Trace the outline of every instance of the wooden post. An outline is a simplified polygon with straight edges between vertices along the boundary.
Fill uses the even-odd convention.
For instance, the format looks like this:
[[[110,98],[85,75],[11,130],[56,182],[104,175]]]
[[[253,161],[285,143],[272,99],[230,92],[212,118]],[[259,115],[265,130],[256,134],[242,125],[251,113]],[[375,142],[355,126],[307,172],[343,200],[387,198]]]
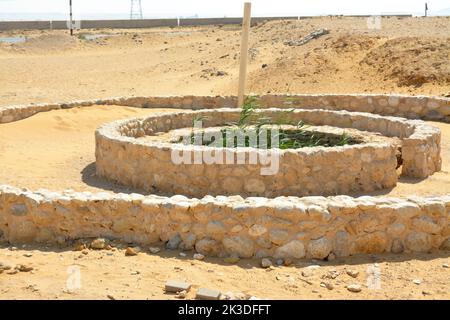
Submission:
[[[70,12],[70,35],[73,36],[73,27],[72,12],[72,0],[69,0]]]
[[[244,5],[244,13],[242,25],[241,47],[240,60],[239,80],[238,97],[238,108],[242,107],[244,102],[245,88],[247,68],[248,56],[248,45],[249,33],[251,18],[251,3],[247,2]]]

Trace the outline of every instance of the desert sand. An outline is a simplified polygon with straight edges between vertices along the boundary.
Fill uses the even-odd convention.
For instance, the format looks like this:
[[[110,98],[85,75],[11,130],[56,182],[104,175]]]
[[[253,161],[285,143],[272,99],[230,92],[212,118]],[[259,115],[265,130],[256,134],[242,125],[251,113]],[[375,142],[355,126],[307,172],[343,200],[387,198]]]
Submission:
[[[0,262],[12,265],[22,264],[34,268],[27,272],[0,272],[0,299],[175,299],[174,295],[163,294],[164,282],[169,279],[186,279],[195,286],[186,298],[192,298],[196,288],[205,287],[263,298],[286,299],[450,299],[450,259],[447,252],[398,256],[387,254],[358,256],[330,261],[294,261],[293,265],[264,269],[259,266],[260,261],[244,259],[230,264],[219,258],[207,258],[203,261],[193,260],[191,251],[183,258],[178,251],[163,250],[152,255],[146,247],[136,256],[125,256],[123,244],[111,250],[95,250],[73,251],[76,246],[36,246],[14,247],[4,242],[0,247]],[[82,30],[71,38],[63,31],[28,31],[0,32],[0,37],[26,35],[30,41],[14,44],[0,43],[0,107],[8,105],[104,98],[118,96],[235,94],[237,84],[240,26],[216,26],[210,27],[141,29],[137,30]],[[450,92],[450,17],[434,18],[385,18],[380,30],[367,29],[366,19],[331,17],[293,21],[274,21],[251,27],[248,91],[254,93],[397,93],[448,96]],[[141,116],[161,110],[138,109],[120,106],[94,106],[41,113],[17,122],[0,125],[0,183],[33,189],[45,188],[55,190],[65,189],[118,192],[131,192],[135,191],[95,178],[94,130],[103,123],[122,118]],[[401,179],[396,188],[375,194],[392,196],[449,194],[450,188],[450,124],[432,123],[442,129],[442,171],[423,181]],[[285,42],[298,39],[319,28],[327,28],[331,32],[302,46],[288,46]],[[67,290],[70,266],[79,266],[81,274],[81,289]],[[367,267],[377,267],[381,276],[381,288],[373,290],[367,286]],[[349,284],[361,284],[362,292],[351,293],[344,287]],[[86,34],[110,35],[92,40],[86,40]],[[356,279],[347,274],[346,269],[360,272]],[[311,268],[307,265],[322,265]]]
[[[225,25],[220,27],[164,28],[128,30],[83,30],[77,32],[78,37],[70,37],[67,31],[32,31],[0,32],[0,38],[22,35],[29,37],[28,42],[12,44],[0,43],[0,105],[66,101],[74,99],[93,99],[120,96],[236,94],[239,59],[240,26]],[[450,67],[448,63],[450,46],[450,17],[412,18],[382,18],[381,30],[368,29],[366,19],[334,17],[287,21],[271,21],[251,28],[248,92],[259,93],[365,93],[395,93],[438,95],[450,94]],[[300,39],[312,31],[325,27],[331,32],[302,46],[287,46],[285,42]],[[109,37],[85,40],[86,34],[109,35]]]

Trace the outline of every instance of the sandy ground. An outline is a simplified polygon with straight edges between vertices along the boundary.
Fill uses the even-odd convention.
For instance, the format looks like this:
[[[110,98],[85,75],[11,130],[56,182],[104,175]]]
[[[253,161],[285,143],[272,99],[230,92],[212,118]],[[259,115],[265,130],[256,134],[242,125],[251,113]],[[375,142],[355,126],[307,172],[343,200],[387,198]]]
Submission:
[[[4,243],[0,247],[0,263],[14,266],[20,264],[34,268],[28,272],[12,272],[8,269],[0,274],[0,299],[134,299],[175,299],[162,291],[167,279],[184,279],[195,285],[187,297],[191,299],[199,286],[264,298],[308,299],[450,299],[449,252],[396,256],[388,254],[323,261],[296,261],[290,266],[262,269],[257,260],[244,260],[230,264],[221,259],[192,260],[192,251],[182,258],[177,251],[164,251],[151,255],[146,247],[138,256],[126,257],[123,249],[96,251],[73,251],[71,246],[63,248],[39,246],[13,247]],[[122,95],[235,94],[237,84],[239,26],[134,30],[90,30],[83,33],[108,34],[112,36],[87,41],[82,33],[72,39],[63,31],[0,32],[0,37],[26,35],[29,41],[15,45],[0,43],[0,107],[6,105],[102,98]],[[348,18],[322,18],[285,22],[269,22],[252,27],[248,89],[255,93],[361,93],[365,92],[450,95],[450,18],[382,19],[382,30],[367,29],[366,19]],[[0,125],[0,183],[35,189],[39,188],[123,192],[133,191],[98,179],[94,174],[94,131],[100,124],[117,119],[139,116],[159,111],[113,106],[96,106],[42,113],[18,122]],[[442,129],[443,171],[423,181],[402,179],[396,188],[375,194],[398,196],[412,194],[428,195],[448,193],[450,189],[450,124],[432,123]],[[318,28],[328,28],[330,33],[303,46],[289,46],[284,42],[299,39]],[[367,267],[380,271],[380,289],[372,289],[367,286]],[[77,266],[80,270],[81,288],[70,291],[67,287]],[[353,294],[344,287],[349,284],[360,284],[363,291]],[[355,270],[360,273],[355,279],[347,274],[345,270]],[[319,268],[307,269],[307,265],[319,265]]]
[[[24,43],[10,44],[0,43],[0,105],[63,101],[74,99],[94,99],[114,96],[194,94],[198,95],[217,94],[236,94],[239,57],[240,26],[168,28],[129,30],[83,30],[77,33],[79,37],[69,37],[66,31],[54,31],[0,32],[0,37],[26,35],[30,40]],[[274,21],[252,27],[250,41],[250,54],[248,90],[254,93],[278,92],[307,93],[352,93],[356,92],[426,94],[442,95],[450,94],[450,17],[422,18],[384,18],[381,22],[381,29],[368,29],[366,18],[344,18],[334,17],[279,22]],[[331,32],[302,46],[287,46],[284,42],[300,39],[312,31],[325,27]],[[108,38],[85,40],[84,34],[111,34]],[[218,75],[217,71],[223,71],[225,75]]]
[[[192,259],[192,252],[186,257],[181,257],[177,251],[162,251],[157,254],[142,252],[135,256],[125,256],[124,249],[106,250],[99,251],[87,250],[83,252],[54,248],[33,247],[17,248],[4,246],[0,248],[0,261],[6,261],[13,266],[20,264],[34,269],[28,272],[19,272],[13,275],[3,272],[0,276],[0,299],[26,298],[33,299],[176,299],[175,295],[164,293],[164,283],[170,279],[177,279],[189,282],[193,287],[188,294],[187,299],[193,298],[197,289],[201,287],[219,290],[223,293],[232,292],[235,296],[239,294],[267,299],[450,299],[450,274],[448,253],[439,253],[415,255],[403,255],[355,256],[350,259],[335,260],[331,262],[321,261],[294,261],[293,265],[262,269],[256,260],[241,260],[236,263],[228,263],[218,258],[207,258],[202,261]],[[354,293],[347,290],[345,286],[359,283],[362,292]],[[359,273],[355,279],[345,271],[355,271]],[[75,279],[78,269],[80,277],[79,288]],[[374,275],[379,281],[372,281]]]
[[[114,185],[95,176],[95,131],[101,124],[120,119],[143,116],[151,113],[158,112],[158,108],[153,110],[116,106],[97,106],[85,108],[77,108],[40,113],[24,120],[0,125],[0,183],[26,187],[36,190],[42,188],[53,190],[73,189],[79,191],[98,191],[111,190],[119,192],[130,192],[130,189]],[[19,164],[16,159],[22,159]],[[24,168],[34,168],[29,170]]]

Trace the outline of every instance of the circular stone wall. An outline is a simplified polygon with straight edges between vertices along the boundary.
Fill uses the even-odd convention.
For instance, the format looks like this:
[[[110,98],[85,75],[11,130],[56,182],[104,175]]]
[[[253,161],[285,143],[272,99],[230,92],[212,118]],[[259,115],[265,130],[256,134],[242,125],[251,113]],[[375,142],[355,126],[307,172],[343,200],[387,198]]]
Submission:
[[[335,147],[313,147],[283,150],[277,149],[264,150],[243,147],[233,148],[216,148],[172,143],[169,139],[143,139],[147,136],[157,137],[172,130],[191,127],[194,119],[203,118],[203,127],[216,127],[239,119],[240,109],[217,109],[154,115],[147,118],[119,121],[103,126],[96,131],[96,166],[98,175],[121,183],[148,191],[166,194],[181,194],[197,197],[208,195],[232,195],[273,197],[280,196],[330,195],[361,191],[366,192],[395,186],[397,181],[397,144],[391,139],[378,138],[358,144]],[[440,164],[439,151],[433,134],[440,134],[420,121],[411,121],[399,118],[377,116],[363,113],[351,113],[343,111],[266,109],[255,111],[259,116],[268,117],[275,121],[280,117],[287,117],[294,122],[303,121],[315,125],[328,125],[380,133],[385,136],[399,138],[404,173],[432,171]],[[415,159],[424,152],[423,146],[436,151],[437,155],[426,153],[425,162],[417,163],[408,159]]]

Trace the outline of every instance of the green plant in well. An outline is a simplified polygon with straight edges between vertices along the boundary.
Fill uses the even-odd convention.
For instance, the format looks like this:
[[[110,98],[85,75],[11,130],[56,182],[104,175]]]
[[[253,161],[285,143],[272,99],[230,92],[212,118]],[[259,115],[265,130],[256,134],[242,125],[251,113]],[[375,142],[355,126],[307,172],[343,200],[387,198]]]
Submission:
[[[256,117],[255,110],[259,107],[257,98],[252,96],[246,98],[237,121],[227,123],[228,127],[220,130],[222,137],[222,147],[250,147],[250,137],[245,137],[243,144],[238,145],[239,142],[236,136],[232,141],[229,141],[227,136],[230,132],[242,130],[251,125],[255,127],[257,139],[257,146],[261,148],[260,143],[263,134],[266,133],[267,148],[276,147],[280,149],[296,149],[306,147],[324,146],[329,147],[360,143],[348,136],[345,132],[341,135],[336,135],[306,130],[309,126],[302,121],[296,123],[292,121],[290,116],[296,109],[292,109],[286,112],[280,112],[275,118],[275,120],[270,117]],[[213,138],[205,137],[205,133],[201,131],[202,139],[202,145],[207,146],[211,145],[215,142]],[[278,138],[279,146],[271,146],[272,138]],[[280,127],[284,125],[289,125],[295,127],[286,129]],[[192,130],[191,137],[191,143],[194,144],[194,133]],[[204,117],[197,117],[193,121],[202,121]],[[260,130],[266,125],[272,127],[265,130]],[[272,130],[274,126],[278,126],[277,130]]]
[[[232,127],[243,128],[250,124],[251,121],[254,115],[254,111],[259,108],[259,105],[256,97],[252,96],[248,96],[244,101],[244,103],[242,107],[238,121],[232,122],[228,122],[227,125]]]

